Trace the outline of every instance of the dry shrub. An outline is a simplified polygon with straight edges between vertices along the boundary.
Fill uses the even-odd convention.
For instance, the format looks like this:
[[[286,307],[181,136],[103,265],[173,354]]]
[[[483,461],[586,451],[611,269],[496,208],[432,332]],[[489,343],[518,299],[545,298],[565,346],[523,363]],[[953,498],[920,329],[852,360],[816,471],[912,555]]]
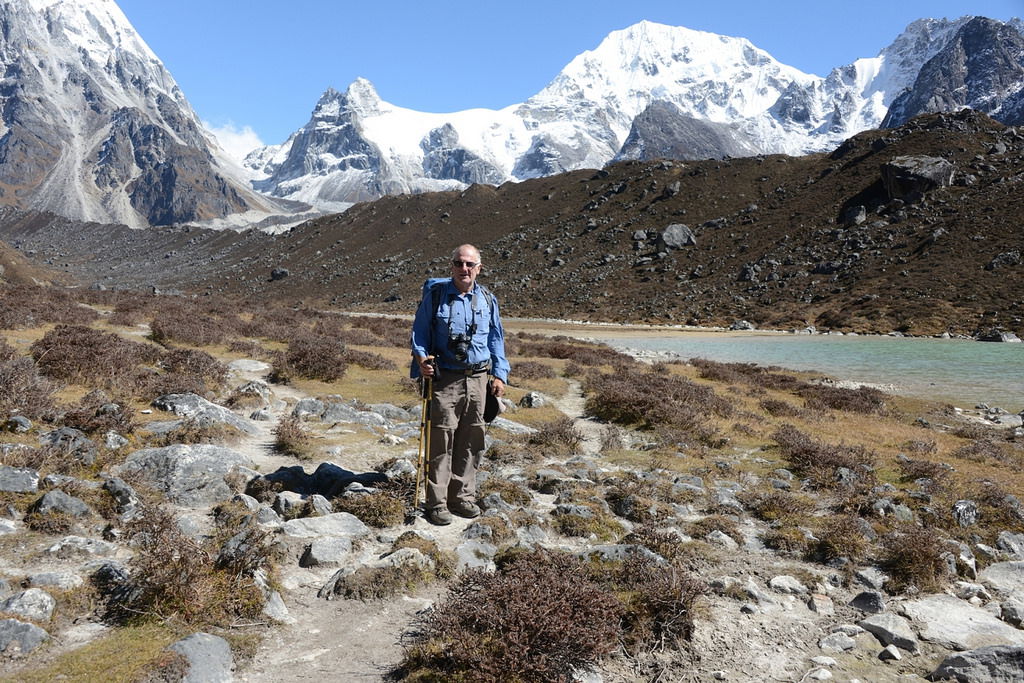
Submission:
[[[522,552],[498,572],[491,573],[475,569],[465,572],[445,598],[426,618],[423,629],[401,663],[405,681],[470,680],[488,682],[508,681],[513,673],[517,681],[570,682],[575,671],[592,666],[603,656],[613,652],[618,644],[622,606],[611,593],[586,578],[582,561],[569,555],[541,551]]]
[[[391,360],[377,353],[361,351],[345,347],[343,354],[343,358],[346,363],[359,366],[371,370],[379,370],[393,372],[398,370],[398,366]]]
[[[819,442],[787,423],[771,435],[796,473],[807,477],[819,487],[837,487],[837,469],[845,468],[855,475],[859,483],[869,482],[874,480],[872,469],[877,458],[873,452],[860,445],[836,445]]]
[[[348,494],[332,499],[333,506],[336,511],[352,514],[371,527],[380,528],[385,528],[401,524],[405,515],[405,504],[402,499],[390,491],[382,490],[372,492]]]
[[[189,302],[179,301],[173,305],[161,307],[150,322],[151,337],[155,342],[164,345],[174,342],[178,342],[198,346],[206,346],[224,343],[226,339],[239,331],[242,327],[241,322],[232,314],[223,317],[215,315],[211,309],[203,309]]]
[[[304,427],[300,419],[293,416],[288,416],[281,420],[273,431],[275,438],[275,448],[282,454],[302,459],[313,458],[313,437]]]
[[[883,415],[887,414],[886,405],[886,394],[876,389],[868,387],[860,387],[856,389],[850,389],[819,384],[809,384],[799,389],[797,393],[805,399],[807,408],[814,410],[824,410],[831,409],[857,413]]]
[[[513,371],[514,377],[521,380],[554,379],[557,375],[554,369],[548,364],[532,361],[524,361],[515,363]]]
[[[1013,462],[1010,447],[1004,444],[997,443],[990,438],[990,434],[982,438],[976,439],[954,451],[951,455],[952,457],[981,463],[988,461],[993,461],[1003,463]]]
[[[174,349],[164,354],[160,360],[160,365],[169,372],[181,375],[192,375],[202,378],[213,388],[218,388],[224,384],[227,378],[228,370],[227,366],[205,351],[194,349]]]
[[[815,507],[814,501],[808,497],[779,490],[773,490],[765,492],[745,492],[740,494],[739,498],[744,505],[748,509],[758,518],[769,522],[783,520],[795,521],[803,518],[813,511]]]
[[[931,484],[930,489],[939,488],[948,483],[953,470],[948,464],[934,461],[901,457],[898,461],[898,465],[902,473],[901,479],[906,482],[911,482],[923,479],[930,480]]]
[[[691,638],[694,627],[694,614],[696,603],[707,591],[706,585],[676,566],[657,563],[648,556],[633,552],[613,575],[613,586],[624,592],[625,612],[623,616],[623,641],[627,651],[634,654],[644,651],[678,649],[682,642]]]
[[[298,332],[306,329],[306,325],[310,317],[300,310],[289,308],[272,308],[268,310],[256,311],[249,322],[243,324],[240,331],[245,337],[256,337],[283,343],[288,342]]]
[[[261,359],[271,357],[271,353],[258,341],[246,339],[233,339],[228,342],[227,348],[229,352],[244,355],[253,358]]]
[[[779,552],[804,557],[810,553],[812,541],[804,531],[798,527],[782,525],[768,530],[762,535],[762,540],[765,546]]]
[[[729,517],[722,515],[714,514],[689,524],[689,535],[698,538],[704,538],[709,534],[715,531],[719,531],[730,537],[741,546],[746,542],[736,522]]]
[[[493,493],[498,493],[504,502],[513,505],[526,506],[532,503],[532,495],[527,487],[522,484],[503,477],[489,476],[481,484],[479,490],[479,497],[483,498]]]
[[[759,404],[762,409],[771,416],[778,417],[797,417],[803,414],[803,410],[785,401],[774,399],[766,399],[761,400]]]
[[[84,326],[59,325],[29,347],[41,373],[51,378],[107,389],[117,390],[131,387],[138,372],[137,365],[156,362],[160,354],[158,347],[124,339],[117,334],[103,332]]]
[[[16,349],[9,344],[6,338],[0,336],[0,363],[5,363],[16,359],[19,355]]]
[[[4,417],[17,414],[32,419],[52,420],[55,416],[56,410],[53,394],[57,387],[47,379],[39,374],[35,363],[26,357],[0,363],[0,416]]]
[[[0,329],[13,329],[39,326],[48,323],[79,325],[87,325],[98,318],[98,313],[93,309],[82,305],[75,301],[69,292],[51,288],[29,285],[0,288]]]
[[[649,525],[642,525],[635,528],[624,538],[623,542],[637,545],[648,549],[664,559],[673,567],[681,567],[707,559],[695,550],[699,546],[705,546],[701,543],[682,543],[679,536],[674,532],[660,530]]]
[[[613,373],[589,373],[584,383],[584,390],[587,395],[586,406],[588,413],[608,422],[645,427],[668,426],[698,433],[707,429],[705,423],[710,416],[731,417],[734,411],[733,405],[719,396],[709,387],[699,385],[675,374],[651,371],[643,368],[625,367]]]
[[[542,423],[536,427],[536,432],[524,435],[522,439],[528,445],[542,450],[545,456],[552,457],[558,457],[578,453],[583,443],[583,435],[575,425],[572,419],[568,417],[562,417],[554,420]]]
[[[346,349],[342,343],[323,337],[303,337],[292,339],[288,344],[288,351],[274,359],[273,377],[290,377],[297,376],[327,382],[332,382],[342,378],[349,364],[345,357]]]
[[[622,536],[624,529],[621,523],[617,521],[615,517],[604,510],[602,505],[596,502],[578,501],[576,505],[587,510],[586,514],[566,513],[557,514],[553,518],[553,527],[561,534],[568,537],[583,538],[594,537],[602,541],[611,542]]]
[[[386,345],[401,348],[408,348],[409,340],[409,322],[405,319],[380,316],[356,315],[343,316],[352,328],[366,330],[383,340]]]
[[[825,561],[845,558],[855,563],[864,559],[871,547],[871,543],[865,533],[864,521],[854,516],[844,515],[831,518],[825,522],[821,530],[817,535],[819,540],[816,553]]]
[[[519,348],[515,355],[524,356],[543,357],[573,361],[581,365],[588,366],[610,365],[616,368],[636,365],[637,361],[627,354],[615,350],[604,344],[586,342],[560,335],[551,337],[520,332],[516,337],[519,341]]]
[[[890,577],[887,587],[894,591],[905,591],[915,589],[920,592],[941,592],[949,582],[950,577],[947,564],[942,555],[947,552],[944,541],[934,530],[916,526],[906,525],[882,537],[880,565]]]
[[[777,372],[777,367],[764,367],[751,363],[724,363],[701,358],[694,358],[689,363],[699,369],[700,377],[728,384],[745,384],[764,389],[769,389],[793,391],[806,384],[792,375]]]
[[[136,553],[130,561],[130,574],[127,583],[113,589],[108,605],[111,616],[120,621],[134,622],[154,620],[180,622],[193,628],[200,625],[228,626],[239,619],[258,618],[264,603],[263,594],[252,578],[251,569],[267,563],[266,548],[255,537],[251,539],[246,551],[238,554],[229,561],[218,561],[219,551],[215,539],[207,545],[182,533],[174,513],[164,508],[144,506],[137,517],[130,522],[126,530]]]
[[[104,433],[111,431],[124,435],[132,433],[136,426],[133,415],[133,411],[128,407],[128,401],[124,399],[114,398],[102,390],[94,390],[85,395],[76,406],[65,413],[62,420],[64,426],[72,427],[89,434]]]
[[[912,453],[935,454],[937,451],[937,443],[933,440],[911,440],[902,444],[902,448]]]

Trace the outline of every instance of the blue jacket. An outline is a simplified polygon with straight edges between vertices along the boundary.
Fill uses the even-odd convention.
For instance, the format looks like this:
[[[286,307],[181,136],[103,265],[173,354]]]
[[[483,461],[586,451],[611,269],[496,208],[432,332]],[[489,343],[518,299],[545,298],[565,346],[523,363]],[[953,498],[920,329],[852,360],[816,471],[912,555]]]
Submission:
[[[507,383],[510,366],[505,354],[504,335],[496,298],[477,283],[469,293],[461,295],[450,278],[428,280],[423,287],[424,293],[414,319],[411,337],[411,348],[414,358],[410,375],[414,378],[419,376],[419,367],[415,357],[435,356],[443,373],[444,369],[461,369],[484,362],[490,362],[490,374]],[[466,363],[457,361],[448,345],[449,334],[470,334],[472,330]],[[431,287],[440,284],[441,289],[437,312],[435,316]]]

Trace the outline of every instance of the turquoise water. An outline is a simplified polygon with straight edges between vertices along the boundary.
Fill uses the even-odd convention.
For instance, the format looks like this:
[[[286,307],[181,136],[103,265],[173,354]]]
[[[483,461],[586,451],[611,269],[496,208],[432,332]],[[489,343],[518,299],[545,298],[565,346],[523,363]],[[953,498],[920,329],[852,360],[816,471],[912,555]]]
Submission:
[[[723,362],[751,362],[765,366],[773,365],[798,370],[818,371],[833,378],[882,385],[892,393],[944,401],[965,408],[983,402],[1016,413],[1024,409],[1024,343],[991,343],[957,340],[863,336],[802,335],[753,333],[735,334],[695,333],[684,332],[677,334],[653,333],[617,338],[610,334],[602,335],[600,340],[613,346],[671,352],[687,359],[698,357]]]

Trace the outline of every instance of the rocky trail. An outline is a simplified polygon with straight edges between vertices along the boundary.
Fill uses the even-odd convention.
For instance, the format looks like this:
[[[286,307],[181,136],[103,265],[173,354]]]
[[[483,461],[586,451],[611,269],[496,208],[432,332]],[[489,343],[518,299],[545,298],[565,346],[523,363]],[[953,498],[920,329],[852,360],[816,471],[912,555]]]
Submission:
[[[286,509],[300,499],[304,505],[314,484],[325,492],[338,482],[359,489],[380,462],[415,462],[419,419],[411,410],[391,405],[357,406],[339,397],[312,397],[290,385],[265,385],[266,363],[246,360],[232,362],[232,385],[266,393],[259,419],[251,419],[195,397],[180,400],[192,410],[242,427],[242,436],[225,450],[207,446],[175,446],[132,453],[125,465],[168,494],[185,526],[200,535],[212,528],[212,508],[229,499],[246,506],[284,550],[262,620],[234,626],[238,634],[259,634],[260,642],[250,659],[192,665],[222,670],[240,681],[381,681],[401,662],[408,637],[425,611],[446,593],[441,582],[384,600],[347,600],[330,589],[339,576],[362,566],[382,567],[393,561],[393,543],[411,530],[457,556],[458,568],[492,567],[496,551],[479,520],[456,518],[450,526],[436,527],[419,516],[407,524],[372,530],[350,514],[327,511],[320,516],[294,518]],[[689,487],[693,503],[676,505],[664,525],[683,540],[701,540],[707,556],[700,579],[707,584],[690,642],[680,650],[669,648],[638,659],[617,658],[580,677],[590,683],[638,681],[920,681],[954,653],[965,651],[990,669],[1012,675],[1023,649],[1024,534],[1001,533],[999,547],[958,545],[953,558],[961,575],[944,594],[890,595],[882,591],[887,577],[874,566],[837,568],[803,561],[767,548],[763,540],[772,527],[747,512],[737,496],[757,483],[750,474],[731,475],[756,460],[785,480],[786,470],[765,451],[734,449],[719,456],[706,476],[677,475],[675,486]],[[563,395],[543,397],[571,419],[583,438],[576,454],[543,463],[544,476],[599,482],[609,473],[627,471],[600,458],[607,427],[587,416],[579,382],[569,378]],[[131,549],[93,538],[86,553],[50,553],[38,544],[0,562],[0,576],[39,576],[45,573],[79,583],[104,562],[127,563]],[[312,432],[326,444],[311,461],[285,457],[275,451],[274,427],[290,415],[305,415]],[[592,538],[568,537],[543,526],[517,529],[518,542],[609,558],[627,548]],[[224,457],[241,463],[245,475],[269,478],[288,472],[286,489],[270,505],[226,488]],[[110,633],[111,628],[89,619],[55,634],[44,661]],[[545,519],[562,505],[559,495],[539,485],[520,509]],[[515,419],[530,408],[511,406],[489,431],[490,439],[503,440],[527,428]],[[694,524],[724,509],[735,522],[736,534],[714,531],[693,539]],[[522,480],[531,475],[524,466],[484,462],[488,476]],[[45,621],[20,612],[13,585],[0,590],[0,611]],[[512,510],[499,499],[481,501],[485,517]],[[7,660],[0,674],[17,672],[18,660]],[[193,469],[178,471],[172,456]],[[5,534],[20,530],[16,520]],[[975,557],[986,552],[985,567]]]

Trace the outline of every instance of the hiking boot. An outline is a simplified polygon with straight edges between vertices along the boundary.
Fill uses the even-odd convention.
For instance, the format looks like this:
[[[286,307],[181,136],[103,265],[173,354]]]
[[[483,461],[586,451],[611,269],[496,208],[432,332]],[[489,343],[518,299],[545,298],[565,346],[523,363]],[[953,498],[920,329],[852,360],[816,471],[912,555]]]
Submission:
[[[448,508],[452,511],[450,512],[465,518],[475,518],[481,514],[481,510],[475,503],[469,502],[458,502]]]
[[[436,508],[429,511],[427,515],[428,521],[436,525],[442,526],[451,524],[452,521],[452,517],[449,511],[443,508]]]

